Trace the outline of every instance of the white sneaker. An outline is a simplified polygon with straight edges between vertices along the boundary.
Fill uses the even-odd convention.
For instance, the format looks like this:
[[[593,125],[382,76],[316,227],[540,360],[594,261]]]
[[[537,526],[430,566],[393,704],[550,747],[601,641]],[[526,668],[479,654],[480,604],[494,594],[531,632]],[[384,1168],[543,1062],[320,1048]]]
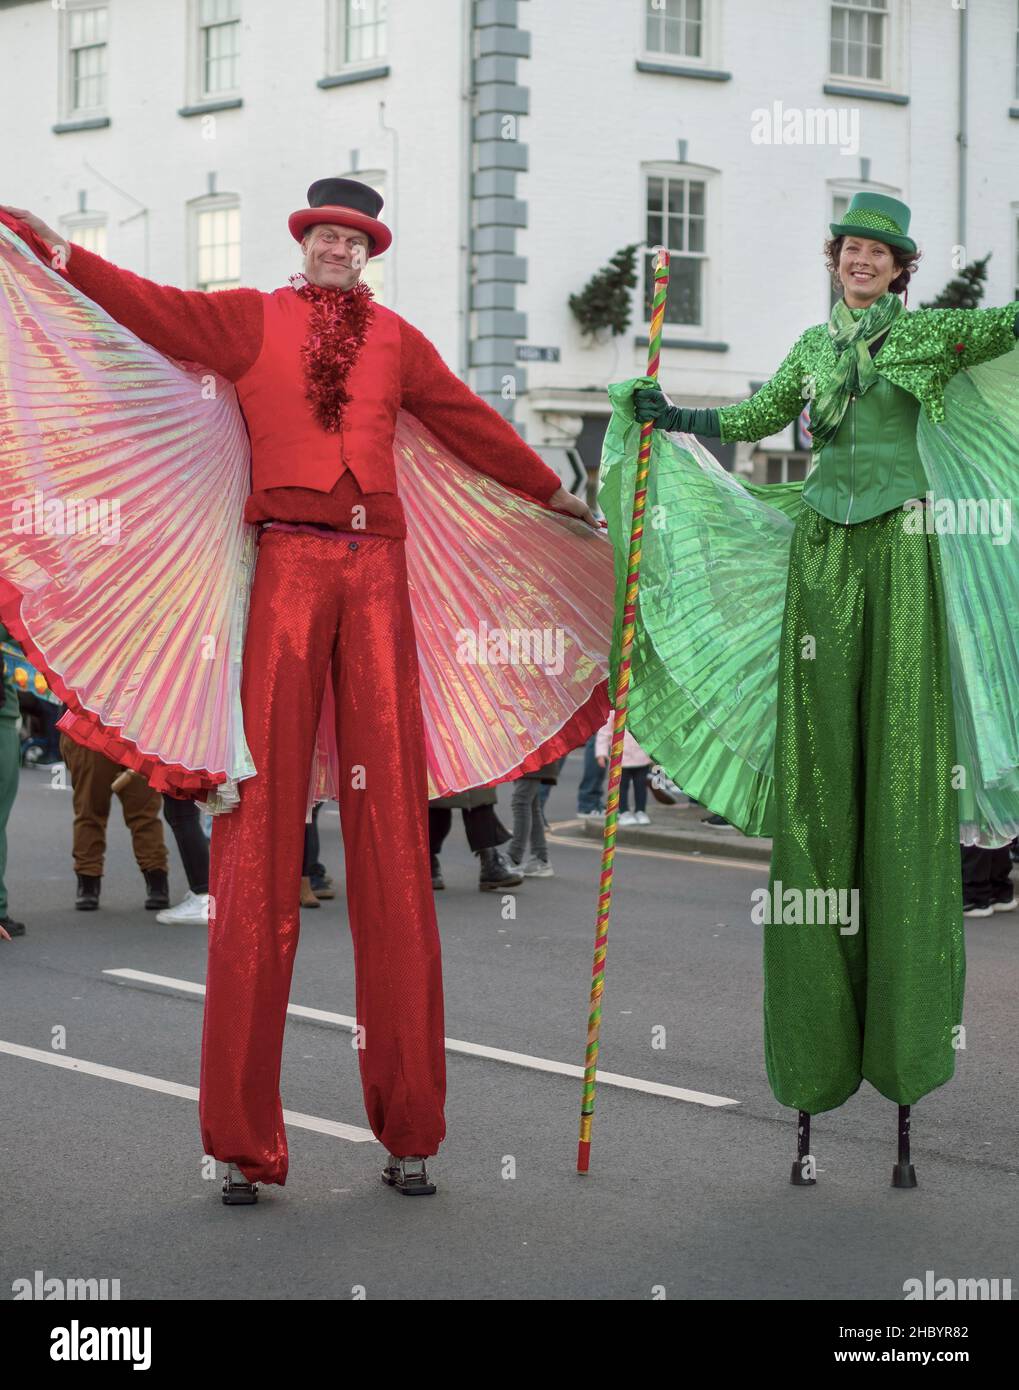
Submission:
[[[157,913],[156,918],[157,922],[168,925],[208,925],[209,911],[209,894],[195,894],[189,891],[183,901],[176,906]]]
[[[630,826],[636,824],[635,814],[629,811],[625,811],[618,815],[617,822],[617,826]]]
[[[550,864],[546,861],[533,857],[525,863],[521,871],[525,877],[547,877],[554,876],[554,870]]]
[[[651,820],[647,813],[643,811],[634,812],[634,823],[641,825],[649,825]]]
[[[1015,910],[1019,905],[1019,901],[1014,894],[1009,901],[1003,902],[993,902],[992,907],[994,912],[1002,912]]]
[[[582,812],[578,812],[578,818],[584,820],[597,820],[604,821],[606,813],[604,809],[600,809]]]

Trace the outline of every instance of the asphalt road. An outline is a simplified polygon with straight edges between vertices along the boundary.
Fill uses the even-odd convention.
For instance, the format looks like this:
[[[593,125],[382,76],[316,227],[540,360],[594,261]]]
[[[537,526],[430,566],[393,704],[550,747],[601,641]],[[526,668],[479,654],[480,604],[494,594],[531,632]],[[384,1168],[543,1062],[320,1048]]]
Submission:
[[[26,769],[10,830],[11,912],[29,923],[28,937],[0,945],[0,1084],[2,1088],[0,1299],[19,1277],[119,1278],[122,1298],[453,1299],[899,1299],[909,1277],[1016,1277],[1019,1126],[1016,1109],[1019,913],[970,923],[966,1045],[954,1080],[914,1108],[914,1156],[921,1185],[911,1193],[891,1189],[896,1108],[866,1086],[839,1111],[814,1121],[818,1187],[797,1190],[787,1182],[795,1144],[794,1116],[773,1102],[764,1073],[761,1040],[760,928],[750,924],[750,890],[767,882],[767,867],[632,849],[618,851],[601,1063],[606,1071],[727,1101],[716,1106],[604,1084],[599,1089],[590,1175],[574,1172],[580,1087],[575,1077],[457,1050],[448,1055],[448,1137],[432,1166],[437,1196],[410,1202],[380,1184],[381,1147],[291,1125],[288,1185],[263,1190],[257,1207],[225,1208],[204,1168],[194,1099],[140,1086],[138,1077],[197,1087],[202,997],[183,988],[109,974],[121,969],[200,986],[204,976],[204,929],[160,927],[142,907],[142,887],[119,811],[114,812],[101,912],[76,913],[70,859],[70,792],[51,790],[47,772]],[[501,896],[481,893],[457,816],[443,859],[448,889],[439,896],[449,1038],[573,1066],[582,1063],[599,852],[569,825],[580,761],[574,756],[552,798],[554,879],[526,881],[507,920]],[[283,1100],[289,1111],[366,1128],[350,1031],[329,1022],[291,1018],[283,1058]],[[343,1015],[354,1013],[352,963],[342,895],[304,918],[291,1002]],[[343,885],[336,808],[321,814],[324,860]],[[113,1077],[47,1064],[45,1055],[119,1069]],[[183,875],[171,847],[172,899],[184,893]],[[740,837],[719,833],[720,853],[737,856]]]

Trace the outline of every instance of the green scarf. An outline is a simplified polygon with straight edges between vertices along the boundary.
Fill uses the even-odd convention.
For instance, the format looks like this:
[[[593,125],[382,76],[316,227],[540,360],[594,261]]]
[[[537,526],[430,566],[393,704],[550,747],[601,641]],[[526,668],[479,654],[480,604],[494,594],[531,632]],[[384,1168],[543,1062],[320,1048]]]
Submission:
[[[869,349],[870,344],[886,332],[903,309],[901,299],[887,291],[855,319],[843,299],[837,300],[832,309],[828,330],[838,361],[831,382],[810,403],[810,426],[814,450],[819,450],[833,438],[845,414],[851,395],[859,396],[865,393],[879,376]]]

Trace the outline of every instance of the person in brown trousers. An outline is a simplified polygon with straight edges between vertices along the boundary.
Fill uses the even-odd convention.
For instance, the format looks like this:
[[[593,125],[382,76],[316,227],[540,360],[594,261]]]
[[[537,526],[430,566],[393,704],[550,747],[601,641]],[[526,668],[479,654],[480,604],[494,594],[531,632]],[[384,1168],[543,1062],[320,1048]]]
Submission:
[[[153,910],[169,908],[168,861],[161,820],[162,798],[142,777],[122,776],[124,769],[97,751],[81,746],[62,733],[60,739],[61,754],[71,779],[74,811],[73,856],[77,880],[76,908],[80,910],[98,909],[106,846],[106,831],[115,779],[123,779],[116,792],[121,802],[125,822],[131,834],[135,858],[146,884],[145,909]]]

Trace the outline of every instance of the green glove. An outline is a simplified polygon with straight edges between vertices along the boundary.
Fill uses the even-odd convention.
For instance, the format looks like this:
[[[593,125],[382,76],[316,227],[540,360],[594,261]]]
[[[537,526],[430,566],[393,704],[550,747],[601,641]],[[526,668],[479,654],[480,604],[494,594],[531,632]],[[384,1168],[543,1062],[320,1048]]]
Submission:
[[[657,385],[635,386],[633,393],[635,419],[641,423],[652,421],[655,428],[669,432],[691,433],[710,438],[721,438],[721,433],[718,412],[715,408],[697,409],[670,405]]]
[[[659,387],[636,387],[633,393],[634,411],[637,421],[643,423],[651,420],[656,428],[670,432],[684,428],[683,416],[688,413],[680,407],[674,407],[669,404]]]

